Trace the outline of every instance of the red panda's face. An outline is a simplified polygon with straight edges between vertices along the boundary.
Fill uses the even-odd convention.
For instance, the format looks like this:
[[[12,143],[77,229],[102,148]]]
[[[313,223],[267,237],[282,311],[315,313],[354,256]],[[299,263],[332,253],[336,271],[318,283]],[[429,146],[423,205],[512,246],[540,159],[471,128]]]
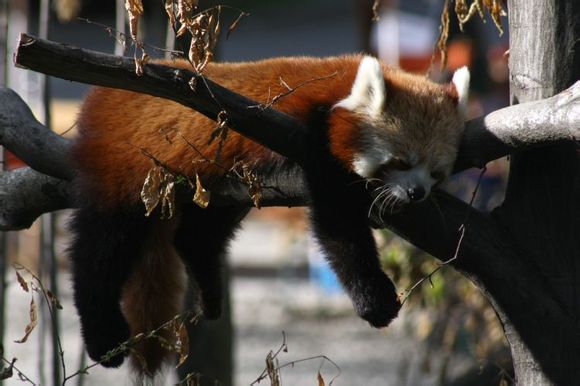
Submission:
[[[355,116],[351,121],[356,123],[356,141],[353,145],[350,168],[371,183],[374,198],[373,206],[381,212],[396,212],[407,204],[425,199],[436,185],[450,175],[454,164],[464,124],[464,114],[470,73],[465,68],[457,71],[453,79],[451,93],[449,87],[438,85],[424,78],[381,67],[376,59],[365,57],[361,62],[350,95],[336,105],[335,109],[344,109]]]

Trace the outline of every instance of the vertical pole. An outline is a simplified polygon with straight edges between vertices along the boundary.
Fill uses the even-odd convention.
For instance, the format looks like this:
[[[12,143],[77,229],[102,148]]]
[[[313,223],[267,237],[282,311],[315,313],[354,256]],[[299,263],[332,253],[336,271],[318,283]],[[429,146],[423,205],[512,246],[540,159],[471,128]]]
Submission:
[[[52,213],[47,213],[41,217],[41,245],[39,271],[40,276],[48,288],[58,297],[57,269],[57,263],[54,251],[55,221],[55,215]],[[59,320],[58,313],[53,312],[53,318],[51,318],[47,308],[52,305],[45,305],[41,310],[42,321],[45,325],[44,330],[50,331],[52,376],[52,383],[58,386],[61,382],[61,362],[60,352],[58,344],[59,324]],[[40,86],[42,98],[43,120],[46,127],[51,129],[51,115],[50,104],[51,100],[50,79],[45,75],[40,76]],[[41,0],[40,5],[39,32],[39,37],[46,39],[50,38],[50,0]],[[44,356],[44,351],[40,353]]]
[[[7,250],[7,232],[0,232],[0,346],[2,346],[4,341],[5,323],[5,306],[6,274],[6,266],[8,257]],[[8,0],[0,0],[0,59],[2,63],[0,66],[0,85],[6,85],[7,71],[7,62],[8,58],[7,49],[7,39],[6,41],[8,22]],[[0,145],[0,174],[6,169],[4,147]]]
[[[116,23],[115,28],[118,34],[123,34],[119,37],[123,40],[122,41],[126,42],[125,35],[126,37],[126,27],[125,4],[125,0],[116,0],[116,7],[115,11]],[[115,39],[115,48],[114,53],[118,56],[123,56],[125,53],[125,46],[121,43],[120,39]]]

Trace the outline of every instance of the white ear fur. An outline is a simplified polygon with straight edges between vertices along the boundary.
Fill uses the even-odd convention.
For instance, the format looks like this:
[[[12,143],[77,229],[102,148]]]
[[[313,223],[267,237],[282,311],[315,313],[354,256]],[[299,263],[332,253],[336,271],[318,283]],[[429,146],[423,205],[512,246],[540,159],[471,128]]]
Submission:
[[[459,69],[455,71],[453,76],[452,81],[457,91],[458,97],[458,104],[460,111],[464,114],[466,114],[467,110],[468,95],[470,80],[470,74],[468,68],[464,66]]]
[[[380,63],[376,58],[368,56],[364,56],[359,65],[356,77],[353,84],[350,95],[346,98],[338,102],[334,107],[341,107],[353,111],[362,110],[375,118],[382,113],[385,101],[385,85],[383,72]]]

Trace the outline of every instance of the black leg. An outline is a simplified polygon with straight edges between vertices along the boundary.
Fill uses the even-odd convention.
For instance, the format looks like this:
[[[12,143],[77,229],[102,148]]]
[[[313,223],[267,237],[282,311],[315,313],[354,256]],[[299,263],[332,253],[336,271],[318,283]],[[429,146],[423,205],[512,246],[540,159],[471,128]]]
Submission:
[[[200,294],[201,307],[205,317],[209,319],[217,319],[221,313],[223,293],[222,272],[222,260],[229,241],[233,236],[241,220],[248,212],[248,208],[219,207],[203,209],[193,204],[183,206],[181,212],[181,220],[175,234],[175,247],[185,263],[191,278],[196,281]]]
[[[69,252],[72,264],[75,303],[80,316],[83,336],[89,356],[96,361],[130,337],[129,327],[121,312],[120,305],[121,291],[131,272],[132,267],[140,253],[141,245],[147,224],[147,220],[142,213],[138,213],[127,210],[121,210],[117,212],[103,212],[90,208],[81,208],[74,214],[70,227],[74,237]],[[111,358],[102,365],[109,367],[117,367],[123,362],[125,353]]]
[[[400,306],[395,287],[391,280],[381,269],[374,239],[370,230],[367,217],[369,201],[363,184],[354,177],[336,168],[329,168],[321,172],[305,172],[311,198],[311,218],[313,229],[327,259],[353,302],[357,313],[375,327],[385,327],[397,316]]]

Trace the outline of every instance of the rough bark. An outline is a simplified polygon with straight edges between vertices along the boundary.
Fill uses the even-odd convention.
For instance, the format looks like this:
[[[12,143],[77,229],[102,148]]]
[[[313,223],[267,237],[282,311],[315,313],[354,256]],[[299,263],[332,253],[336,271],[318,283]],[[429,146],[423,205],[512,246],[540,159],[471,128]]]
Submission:
[[[580,338],[577,332],[580,307],[580,288],[577,281],[580,276],[580,238],[578,234],[580,223],[580,162],[577,145],[569,143],[514,154],[511,158],[509,181],[504,204],[494,212],[495,226],[502,231],[507,248],[500,251],[507,264],[517,268],[517,280],[525,285],[515,287],[513,281],[499,284],[491,277],[486,278],[479,274],[493,300],[504,327],[511,349],[518,383],[524,385],[575,385],[580,377]],[[521,1],[509,0],[511,99],[514,104],[548,97],[562,90],[580,77],[580,55],[578,43],[580,36],[580,4],[574,0],[543,0]],[[571,128],[578,130],[579,124],[571,122]]]

